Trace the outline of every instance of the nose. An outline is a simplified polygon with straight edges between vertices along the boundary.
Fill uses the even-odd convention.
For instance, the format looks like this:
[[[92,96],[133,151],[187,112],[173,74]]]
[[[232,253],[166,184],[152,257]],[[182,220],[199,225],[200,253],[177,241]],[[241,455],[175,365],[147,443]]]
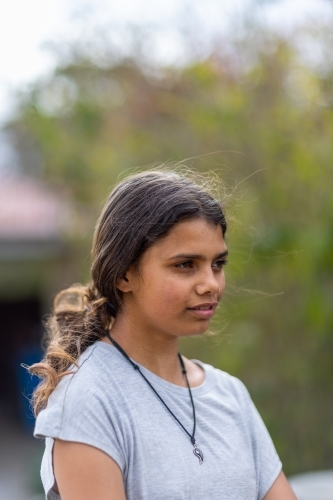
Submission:
[[[224,278],[223,271],[217,275],[214,272],[211,267],[200,275],[200,280],[196,286],[196,290],[199,295],[216,295],[223,291],[224,287]]]

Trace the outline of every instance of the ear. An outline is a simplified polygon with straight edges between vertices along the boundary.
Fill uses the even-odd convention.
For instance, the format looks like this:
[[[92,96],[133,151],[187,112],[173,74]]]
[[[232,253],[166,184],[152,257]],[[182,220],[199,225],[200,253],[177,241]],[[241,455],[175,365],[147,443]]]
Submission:
[[[117,283],[117,287],[120,291],[125,293],[131,291],[131,289],[129,285],[129,281],[127,277],[126,276],[119,279],[118,279]]]
[[[124,293],[129,292],[133,290],[134,282],[134,273],[130,270],[128,270],[125,276],[121,277],[117,282],[117,287],[120,291]]]

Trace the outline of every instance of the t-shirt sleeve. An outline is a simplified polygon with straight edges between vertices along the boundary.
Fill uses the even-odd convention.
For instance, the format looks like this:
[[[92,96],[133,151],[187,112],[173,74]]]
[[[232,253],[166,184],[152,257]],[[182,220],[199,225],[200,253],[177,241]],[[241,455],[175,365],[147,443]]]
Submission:
[[[94,391],[92,384],[88,384],[82,371],[79,377],[75,375],[68,375],[63,378],[49,398],[47,406],[37,417],[34,434],[38,438],[46,438],[46,443],[41,472],[43,484],[50,500],[57,500],[58,496],[51,491],[54,481],[52,458],[52,451],[54,439],[58,439],[90,445],[102,451],[111,457],[119,466],[124,475],[126,465],[121,427],[113,415],[112,402],[103,400],[103,391],[99,390]]]
[[[273,484],[282,469],[282,464],[266,427],[247,390],[243,383],[237,379],[235,379],[237,386],[237,391],[239,400],[244,412],[244,416],[251,438],[257,475],[257,480],[258,500],[262,500]]]
[[[86,383],[82,375],[79,380],[74,376],[64,384],[60,383],[49,399],[47,408],[38,415],[34,433],[36,437],[48,437],[91,445],[103,451],[116,461],[120,468],[124,473],[125,460],[122,443],[122,432],[115,418],[113,420],[112,402],[103,400],[103,391],[96,391]]]

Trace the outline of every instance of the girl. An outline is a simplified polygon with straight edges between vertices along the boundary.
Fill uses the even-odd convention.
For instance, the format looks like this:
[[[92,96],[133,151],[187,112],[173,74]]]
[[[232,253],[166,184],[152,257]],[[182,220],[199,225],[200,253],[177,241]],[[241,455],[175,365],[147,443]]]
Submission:
[[[220,203],[199,185],[176,173],[152,171],[132,176],[121,182],[112,192],[97,223],[92,250],[92,284],[85,287],[75,286],[60,293],[55,299],[53,316],[49,320],[50,341],[44,360],[30,369],[43,378],[33,397],[37,416],[35,436],[45,438],[46,444],[41,473],[47,500],[279,500],[296,500],[281,469],[281,464],[267,431],[244,386],[238,379],[199,361],[191,361],[178,354],[178,338],[205,333],[225,289],[224,270],[228,251],[225,243],[226,221]]]

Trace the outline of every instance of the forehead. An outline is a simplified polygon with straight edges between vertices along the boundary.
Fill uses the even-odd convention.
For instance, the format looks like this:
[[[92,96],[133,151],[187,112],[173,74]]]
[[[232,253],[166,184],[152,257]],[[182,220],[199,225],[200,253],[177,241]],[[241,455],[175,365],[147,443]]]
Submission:
[[[188,254],[214,255],[224,252],[226,249],[221,226],[210,223],[203,219],[192,219],[180,222],[175,225],[165,237],[159,240],[149,248],[151,255],[158,255],[162,258],[168,258],[172,255],[181,253]]]

